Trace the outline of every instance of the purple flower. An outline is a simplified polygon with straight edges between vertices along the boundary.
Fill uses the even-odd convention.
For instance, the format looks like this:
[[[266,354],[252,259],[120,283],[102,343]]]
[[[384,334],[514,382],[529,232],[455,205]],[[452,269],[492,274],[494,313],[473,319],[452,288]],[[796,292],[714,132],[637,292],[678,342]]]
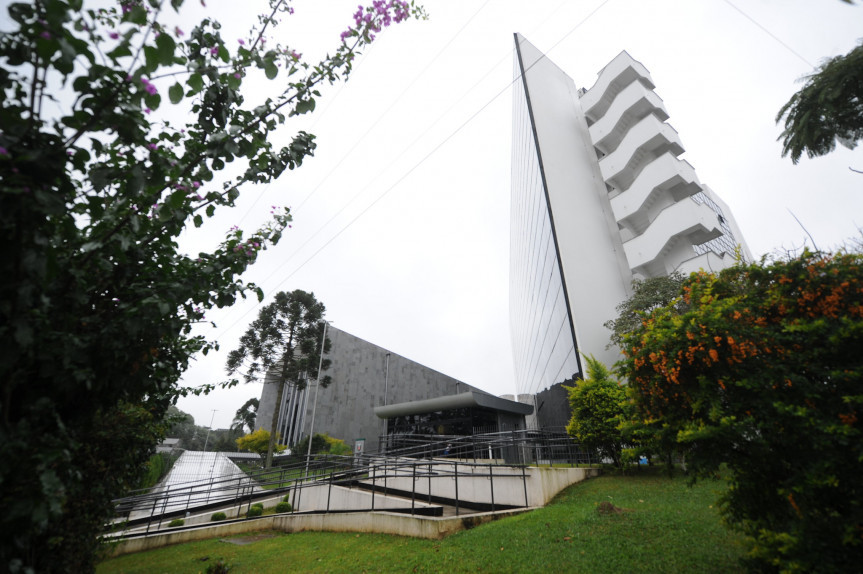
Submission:
[[[152,143],[148,144],[147,145],[147,146],[150,150],[155,151],[158,149],[158,144]]]
[[[214,46],[210,48],[210,52],[211,56],[215,56],[217,55],[219,50],[218,46]]]
[[[119,38],[119,33],[115,32],[112,32],[108,34],[111,39],[115,39],[115,40]]]
[[[201,184],[197,181],[193,181],[192,184],[193,188],[197,189],[198,188],[199,188]]]
[[[157,93],[157,89],[147,78],[141,77],[141,81],[144,86],[145,90],[151,95],[155,95]]]
[[[242,39],[238,39],[238,43],[241,45],[245,45],[245,41]]]
[[[340,35],[340,39],[344,42],[347,38],[351,36],[353,30],[349,29],[345,31],[343,31]]]
[[[179,36],[183,36],[184,34],[183,30],[178,27],[180,26],[176,26],[175,29],[175,35]]]
[[[292,50],[291,53],[291,55],[294,60],[298,60],[301,58],[302,54]]]
[[[236,72],[232,75],[236,78],[239,79],[241,78],[241,74],[238,72]]]
[[[148,107],[146,108],[144,109],[146,110],[144,110],[146,114],[150,114],[152,110]]]
[[[52,37],[51,33],[47,30],[40,33],[40,37],[44,38],[45,39],[51,39]]]
[[[8,150],[4,147],[0,146],[0,156],[7,156],[9,155]]]

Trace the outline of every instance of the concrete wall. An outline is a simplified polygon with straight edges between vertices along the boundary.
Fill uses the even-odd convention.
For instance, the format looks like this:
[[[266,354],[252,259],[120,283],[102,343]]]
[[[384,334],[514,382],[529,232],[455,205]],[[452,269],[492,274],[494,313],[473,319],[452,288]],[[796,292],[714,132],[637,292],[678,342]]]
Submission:
[[[474,475],[455,477],[456,465],[448,462],[442,463],[438,461],[430,467],[428,473],[414,477],[412,469],[404,471],[404,476],[392,476],[398,470],[380,468],[371,474],[388,474],[386,487],[409,492],[416,492],[417,496],[428,495],[429,491],[435,496],[475,503],[535,507],[544,505],[565,487],[599,474],[599,470],[590,468],[561,468],[517,467],[474,465],[466,462],[458,465],[458,472]],[[383,488],[383,480],[376,480],[374,485]]]
[[[465,392],[476,388],[331,326],[327,330],[332,346],[326,357],[333,362],[327,373],[333,381],[330,386],[319,390],[314,425],[314,433],[324,433],[343,440],[352,447],[356,439],[365,438],[365,452],[376,452],[379,447],[379,435],[383,433],[383,420],[375,416],[373,410],[376,406],[426,399]],[[269,430],[276,393],[276,384],[265,384],[261,397],[256,427]],[[315,388],[313,383],[307,391],[307,397],[303,399],[302,436],[308,435],[311,422]]]
[[[107,556],[117,556],[175,544],[258,531],[279,530],[286,532],[315,531],[350,532],[370,532],[435,539],[500,518],[520,513],[545,504],[567,486],[600,474],[599,469],[527,467],[524,474],[529,475],[527,486],[529,508],[468,514],[454,517],[421,517],[381,511],[369,512],[321,514],[281,514],[229,523],[203,524],[196,528],[160,532],[146,536],[133,536],[108,545]],[[509,475],[494,478],[495,503],[524,505],[524,485],[521,479],[523,469],[512,467],[493,467],[493,473]],[[480,503],[489,489],[489,479],[482,477],[459,477],[459,498],[469,497]],[[326,507],[327,486],[315,487],[316,493],[308,488],[301,504]],[[454,495],[454,480],[450,477],[445,480],[433,480],[433,495],[446,497]],[[344,488],[339,495],[358,504],[365,504],[367,492]],[[375,506],[391,504],[389,500],[381,494],[375,494]],[[456,466],[450,461],[435,465],[443,473]],[[197,517],[191,517],[187,524],[195,524],[209,517],[210,511]],[[281,494],[264,502],[265,509],[274,505],[285,495]],[[396,488],[394,480],[414,481],[412,476],[387,480],[389,488]],[[408,501],[402,499],[400,503],[403,508]],[[425,505],[417,500],[417,506]]]

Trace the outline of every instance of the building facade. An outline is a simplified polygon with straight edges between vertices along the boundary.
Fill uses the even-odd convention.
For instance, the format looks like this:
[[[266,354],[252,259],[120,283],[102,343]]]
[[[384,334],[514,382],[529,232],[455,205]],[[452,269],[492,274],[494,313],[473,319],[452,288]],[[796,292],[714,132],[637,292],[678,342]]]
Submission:
[[[365,450],[371,453],[380,449],[379,438],[386,433],[386,420],[375,414],[376,408],[450,396],[458,396],[470,392],[487,395],[485,392],[329,325],[327,335],[331,342],[331,350],[325,357],[331,360],[331,368],[326,372],[333,380],[327,388],[318,389],[315,403],[316,386],[314,380],[302,390],[289,386],[285,389],[279,415],[278,429],[282,444],[294,444],[310,433],[325,433],[353,445],[362,438]],[[270,430],[278,386],[267,380],[263,386],[255,428]],[[314,410],[314,424],[312,430],[312,414]]]
[[[669,116],[646,68],[624,51],[604,68],[591,89],[578,89],[572,79],[519,34],[515,34],[511,195],[511,267],[510,306],[516,382],[519,395],[534,396],[538,426],[565,425],[565,409],[558,408],[565,395],[559,384],[582,375],[581,354],[589,354],[611,366],[619,357],[619,349],[608,348],[609,332],[604,323],[616,317],[615,307],[631,294],[631,281],[678,272],[686,274],[702,268],[715,271],[733,264],[737,255],[752,259],[727,206],[706,186],[700,183],[691,165],[678,157],[685,151],[677,132],[666,121]]]

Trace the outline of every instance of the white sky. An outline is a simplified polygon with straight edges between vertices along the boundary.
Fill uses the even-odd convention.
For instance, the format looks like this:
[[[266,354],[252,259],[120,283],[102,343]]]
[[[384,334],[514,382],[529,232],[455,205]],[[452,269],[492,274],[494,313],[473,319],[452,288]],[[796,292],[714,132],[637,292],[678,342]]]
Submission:
[[[803,246],[806,235],[789,212],[795,213],[822,250],[855,235],[863,220],[863,177],[848,168],[863,169],[863,152],[841,149],[826,157],[794,164],[781,157],[775,113],[799,86],[797,80],[822,59],[849,51],[863,33],[863,9],[834,0],[623,0],[539,1],[427,0],[428,21],[402,24],[386,30],[361,60],[348,84],[327,90],[313,115],[296,119],[288,128],[315,132],[319,146],[314,158],[268,187],[247,189],[235,210],[224,213],[206,226],[206,233],[185,238],[192,252],[216,243],[233,223],[251,231],[267,218],[271,205],[292,205],[296,221],[278,246],[263,253],[246,279],[261,285],[269,297],[281,290],[311,290],[327,307],[327,317],[336,327],[494,394],[514,393],[508,317],[509,195],[513,32],[520,32],[573,78],[577,86],[591,87],[601,68],[624,48],[649,69],[687,151],[684,155],[705,182],[729,204],[754,255]],[[357,1],[298,0],[294,17],[276,30],[280,40],[313,59],[336,44],[339,32],[349,25]],[[198,358],[182,381],[190,386],[223,380],[226,356],[258,311],[254,300],[207,314],[219,327],[202,332],[220,341],[222,352]],[[206,426],[215,412],[213,428],[225,428],[245,399],[260,395],[260,385],[245,385],[179,401],[178,406]],[[209,0],[205,11],[191,0],[193,10],[178,23],[188,29],[204,13],[223,21],[226,38],[244,35],[257,11],[231,0]],[[279,86],[247,80],[251,98]]]

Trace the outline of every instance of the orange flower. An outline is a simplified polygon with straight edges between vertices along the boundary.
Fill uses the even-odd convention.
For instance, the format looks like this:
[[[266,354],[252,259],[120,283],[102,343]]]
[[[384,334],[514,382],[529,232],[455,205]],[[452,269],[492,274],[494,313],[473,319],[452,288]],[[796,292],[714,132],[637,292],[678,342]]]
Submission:
[[[709,351],[709,355],[714,361],[718,361],[718,352],[714,349],[710,349]]]

